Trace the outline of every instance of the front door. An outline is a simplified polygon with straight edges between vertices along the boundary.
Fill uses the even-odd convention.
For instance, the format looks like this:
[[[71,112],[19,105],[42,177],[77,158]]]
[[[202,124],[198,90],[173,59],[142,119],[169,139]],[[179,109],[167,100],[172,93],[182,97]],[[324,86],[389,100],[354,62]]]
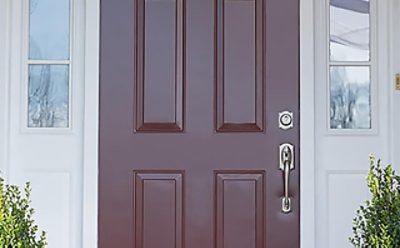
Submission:
[[[295,248],[299,246],[299,113],[299,0],[102,0],[101,7],[100,178],[99,221],[99,248]]]

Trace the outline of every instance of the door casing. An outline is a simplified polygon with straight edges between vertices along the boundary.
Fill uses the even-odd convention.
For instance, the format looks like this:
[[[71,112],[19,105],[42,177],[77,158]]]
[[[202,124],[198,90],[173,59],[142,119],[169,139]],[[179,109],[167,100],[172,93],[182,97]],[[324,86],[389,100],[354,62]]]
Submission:
[[[300,152],[301,168],[301,180],[300,184],[301,200],[301,248],[315,248],[315,182],[314,123],[315,116],[314,111],[315,98],[314,93],[314,0],[300,0],[300,100],[301,124],[300,136],[301,148]],[[99,30],[100,0],[85,0],[86,9],[85,22],[86,29],[85,40],[85,108],[84,140],[85,148],[83,156],[85,163],[83,174],[83,193],[84,197],[83,208],[83,234],[82,247],[97,247],[97,237],[98,179],[98,136],[98,110],[99,40]],[[5,43],[0,42],[1,53],[0,62],[0,91],[2,102],[0,106],[0,128],[1,142],[0,161],[6,161],[8,139],[6,135],[7,126],[5,122],[8,106],[6,102],[7,97],[6,82],[9,74],[7,54],[3,54],[8,50],[9,31],[7,18],[0,18],[0,38]],[[7,13],[1,17],[7,16],[10,0],[1,0],[0,5],[2,11]],[[400,95],[395,92],[392,103],[399,102]],[[400,147],[399,142],[393,141],[392,151]],[[396,62],[391,71],[399,70],[399,62]],[[392,24],[396,21],[396,17],[392,12],[391,16]],[[392,129],[395,134],[399,134],[392,125]],[[394,0],[389,2],[384,4],[394,4]],[[395,112],[391,107],[390,114]],[[6,168],[2,168],[3,172],[7,172]],[[400,117],[396,118],[398,125]],[[395,159],[400,162],[400,157]]]
[[[85,165],[83,169],[83,206],[82,213],[83,219],[82,228],[83,234],[82,247],[97,247],[98,233],[97,235],[98,225],[98,148],[99,88],[99,60],[100,0],[85,0],[85,50],[84,54],[85,76],[85,91],[84,142],[83,158]],[[5,13],[0,20],[0,38],[5,43],[0,43],[1,53],[0,62],[1,71],[0,84],[1,94],[4,104],[0,104],[0,133],[2,137],[0,148],[0,161],[7,161],[7,146],[9,139],[6,134],[7,126],[5,117],[8,110],[6,81],[10,73],[8,66],[8,57],[10,35],[8,15],[10,11],[10,0],[2,0],[0,4],[1,8]],[[313,141],[301,138],[301,186],[301,243],[301,247],[312,248],[311,244],[313,232],[312,209],[307,203],[307,208],[303,207],[305,202],[310,203],[313,177],[313,157],[310,153],[304,154],[304,150],[312,151]],[[301,124],[301,137],[309,136],[313,123],[313,111],[307,111],[313,104],[313,97],[304,95],[311,89],[313,74],[309,66],[304,67],[304,59],[301,55],[301,75],[300,86],[301,104],[300,108],[302,113]],[[312,16],[313,0],[300,0],[301,34],[301,54],[313,52],[310,32],[313,32],[313,20]],[[7,178],[7,168],[3,167],[2,170]]]

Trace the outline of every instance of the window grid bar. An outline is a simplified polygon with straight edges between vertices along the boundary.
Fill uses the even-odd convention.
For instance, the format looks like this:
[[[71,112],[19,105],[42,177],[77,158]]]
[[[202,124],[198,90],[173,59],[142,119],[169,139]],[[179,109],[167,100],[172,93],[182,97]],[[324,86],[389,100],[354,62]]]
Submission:
[[[370,62],[330,62],[329,65],[332,66],[370,66],[373,64]]]
[[[68,65],[72,62],[69,60],[28,60],[28,64],[37,65]]]

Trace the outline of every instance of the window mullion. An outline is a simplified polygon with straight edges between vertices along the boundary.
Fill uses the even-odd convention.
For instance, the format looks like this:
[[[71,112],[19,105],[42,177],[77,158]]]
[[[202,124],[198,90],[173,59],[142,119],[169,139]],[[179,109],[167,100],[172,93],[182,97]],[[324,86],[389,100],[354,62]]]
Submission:
[[[70,63],[70,61],[68,60],[28,60],[28,64],[37,65],[69,65]]]

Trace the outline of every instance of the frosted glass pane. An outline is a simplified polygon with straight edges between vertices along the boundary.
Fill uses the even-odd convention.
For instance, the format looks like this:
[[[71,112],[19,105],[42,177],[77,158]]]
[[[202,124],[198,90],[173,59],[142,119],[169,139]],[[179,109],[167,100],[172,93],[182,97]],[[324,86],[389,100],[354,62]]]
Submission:
[[[370,67],[366,66],[332,66],[330,70],[330,127],[333,129],[371,129],[371,112],[370,89]]]
[[[69,27],[70,11],[69,0],[30,0],[30,15],[29,38],[29,58],[33,60],[69,60],[69,48],[70,32]]]
[[[69,126],[69,65],[29,65],[29,72],[28,103],[28,127],[65,128]]]
[[[370,5],[369,0],[330,0],[330,55],[332,61],[370,61]]]

